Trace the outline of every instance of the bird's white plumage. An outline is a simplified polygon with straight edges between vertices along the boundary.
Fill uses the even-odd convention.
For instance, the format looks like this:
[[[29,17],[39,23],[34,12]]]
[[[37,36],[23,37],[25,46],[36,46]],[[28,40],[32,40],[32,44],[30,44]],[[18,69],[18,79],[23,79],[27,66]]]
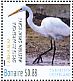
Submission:
[[[56,39],[60,39],[64,36],[69,36],[70,34],[70,29],[67,24],[64,23],[61,19],[53,17],[48,17],[43,19],[41,25],[42,26],[38,26],[33,23],[33,13],[31,9],[27,6],[23,6],[22,9],[23,10],[19,10],[21,11],[19,12],[27,10],[29,13],[29,17],[27,19],[28,25],[36,32],[37,32],[46,37],[50,37],[49,36],[53,38],[55,40]]]
[[[58,18],[50,17],[46,17],[48,18],[43,19],[41,25],[41,29],[43,30],[39,32],[43,34],[45,32],[46,37],[50,36],[49,35],[55,39],[58,39],[58,37],[67,36],[69,36],[70,32],[70,28],[63,22]]]

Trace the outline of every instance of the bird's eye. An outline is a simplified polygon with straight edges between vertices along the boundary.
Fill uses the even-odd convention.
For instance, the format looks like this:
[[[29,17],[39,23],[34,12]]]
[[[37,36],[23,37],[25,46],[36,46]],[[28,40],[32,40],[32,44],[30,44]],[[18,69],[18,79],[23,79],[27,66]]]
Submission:
[[[23,8],[19,9],[22,10],[22,9]]]
[[[20,10],[21,13],[23,11],[21,7]]]

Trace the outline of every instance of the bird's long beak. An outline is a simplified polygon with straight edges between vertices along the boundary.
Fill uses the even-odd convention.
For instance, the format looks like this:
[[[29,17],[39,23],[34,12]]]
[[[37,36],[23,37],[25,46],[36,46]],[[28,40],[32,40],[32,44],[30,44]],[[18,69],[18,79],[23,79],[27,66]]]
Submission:
[[[17,13],[21,10],[21,9],[22,8],[18,9],[9,15],[8,16],[8,17],[13,15]]]

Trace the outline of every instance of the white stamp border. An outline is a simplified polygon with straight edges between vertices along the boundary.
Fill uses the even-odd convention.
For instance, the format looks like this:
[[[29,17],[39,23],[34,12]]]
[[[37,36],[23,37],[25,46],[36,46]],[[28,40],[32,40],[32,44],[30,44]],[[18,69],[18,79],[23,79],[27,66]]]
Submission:
[[[73,42],[73,37],[72,36],[73,36],[73,15],[72,14],[73,14],[73,1],[70,0],[26,0],[24,1],[24,0],[18,0],[18,1],[15,0],[1,0],[1,81],[24,81],[25,80],[25,81],[71,81],[73,79],[73,54],[72,53],[73,53],[73,49],[72,48],[73,47],[73,43],[72,42]],[[31,80],[28,79],[28,80],[26,79],[23,80],[23,79],[20,79],[18,80],[18,79],[14,79],[12,80],[12,79],[8,79],[6,80],[3,78],[3,65],[4,65],[4,62],[3,62],[3,4],[4,2],[25,2],[26,4],[33,4],[34,3],[34,4],[40,4],[41,3],[41,4],[46,4],[46,2],[50,2],[49,4],[55,4],[55,3],[58,4],[63,2],[65,4],[67,3],[68,4],[72,5],[70,7],[71,8],[71,12],[70,12],[70,20],[72,23],[69,24],[71,25],[71,32],[70,32],[70,44],[71,46],[70,46],[70,54],[72,55],[70,57],[71,57],[71,60],[70,60],[70,66],[72,66],[72,79],[66,79],[65,80],[63,79],[63,80],[61,79],[61,80],[57,80],[55,79],[55,80],[54,79],[43,80],[43,79],[35,79],[33,80],[32,78]],[[41,2],[39,3],[39,2]],[[65,2],[67,2],[65,3]],[[30,2],[30,3],[29,3]],[[44,3],[43,3],[44,2]]]

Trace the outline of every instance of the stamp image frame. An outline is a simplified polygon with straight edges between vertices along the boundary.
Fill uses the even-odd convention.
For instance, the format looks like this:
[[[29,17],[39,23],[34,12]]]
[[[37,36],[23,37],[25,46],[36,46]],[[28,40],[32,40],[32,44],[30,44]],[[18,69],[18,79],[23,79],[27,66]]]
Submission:
[[[69,0],[64,1],[66,0],[36,0],[38,1],[34,0],[1,0],[1,29],[0,30],[1,36],[0,39],[1,39],[0,43],[1,41],[0,46],[1,44],[0,49],[1,49],[0,54],[1,52],[0,58],[1,64],[0,62],[1,66],[1,71],[0,72],[1,74],[0,75],[1,81],[71,81],[73,78],[73,51],[72,46],[73,48],[73,42],[72,44],[73,40],[73,36],[72,38],[73,34],[73,1]],[[59,75],[58,77],[56,76],[55,78],[54,76],[49,78],[48,79],[47,71],[50,72],[52,72],[58,69],[55,68],[59,68],[59,65],[58,67],[54,66],[55,67],[50,66],[52,67],[46,66],[28,66],[27,64],[27,67],[25,63],[23,67],[21,64],[21,67],[25,69],[23,69],[23,76],[21,76],[17,77],[19,76],[15,77],[14,76],[11,78],[12,77],[8,78],[10,76],[7,76],[7,79],[4,75],[4,71],[5,67],[4,65],[6,64],[5,61],[4,52],[5,54],[4,49],[4,32],[5,34],[4,29],[4,22],[5,24],[4,19],[4,11],[5,13],[4,9],[5,9],[4,5],[5,3],[12,4],[10,3],[16,4],[14,3],[20,4],[25,3],[25,5],[28,4],[47,4],[45,3],[50,4],[69,4],[70,6],[70,66],[62,67],[60,65],[61,70],[60,68],[61,72],[65,69],[64,68],[65,68],[69,69],[66,71],[69,71],[70,75],[69,76],[71,77],[67,77],[66,75],[66,78],[64,77],[61,78],[61,75],[59,79]],[[37,76],[28,76],[26,75],[29,71],[31,75],[31,73],[37,73],[35,75]],[[53,75],[48,73],[50,77],[51,76]],[[26,60],[26,55],[25,57],[24,55],[25,59],[22,60]],[[22,71],[21,69],[19,70],[18,68],[18,71]],[[24,25],[25,27],[26,22],[26,20]],[[11,71],[14,70],[16,69],[12,69],[11,70]],[[12,66],[12,68],[14,67],[15,68],[15,66]],[[56,77],[58,78],[56,80]],[[8,69],[10,70],[10,68]],[[54,67],[55,69],[53,69]],[[42,71],[43,69],[43,73]],[[42,74],[42,78],[41,76]],[[23,24],[23,21],[22,22]],[[7,66],[8,68],[8,65]],[[47,69],[44,69],[45,68]]]

